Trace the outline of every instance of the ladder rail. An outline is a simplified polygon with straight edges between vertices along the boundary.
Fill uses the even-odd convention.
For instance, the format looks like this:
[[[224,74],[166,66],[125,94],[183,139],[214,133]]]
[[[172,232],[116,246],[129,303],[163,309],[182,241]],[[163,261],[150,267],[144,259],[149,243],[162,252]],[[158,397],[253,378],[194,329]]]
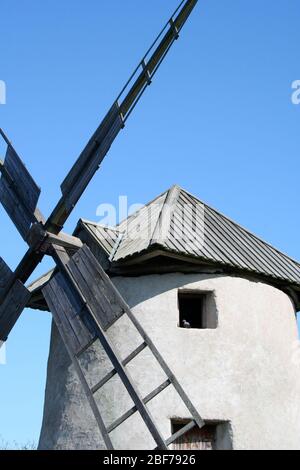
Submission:
[[[140,68],[143,69],[133,84],[123,100],[120,104],[120,110],[125,121],[125,123],[143,92],[144,87],[148,85],[149,79],[153,77],[164,59],[167,53],[172,46],[174,42],[178,38],[178,34],[184,25],[195,6],[198,0],[186,0],[181,2],[176,10],[162,30],[158,37],[144,56],[133,74],[121,92],[117,99],[118,102],[120,99]],[[165,31],[167,31],[153,52],[150,58],[146,61],[147,57],[154,48]],[[174,18],[177,13],[179,14]]]
[[[90,166],[89,170],[81,184],[81,190],[69,200],[70,190],[66,193],[62,191],[62,195],[45,222],[37,207],[33,214],[34,222],[40,222],[45,230],[53,234],[58,235],[89,182],[92,178],[101,162],[106,155],[115,139],[147,87],[161,64],[196,5],[199,0],[182,0],[170,19],[149,49],[112,106],[118,109],[116,120],[107,122],[108,113],[79,156],[68,175],[79,165],[82,171],[88,161]],[[24,285],[45,255],[30,246],[16,268],[10,284],[0,296],[0,304],[4,302],[5,298],[14,282],[19,279]],[[13,148],[11,143],[0,127],[0,133],[7,145]],[[105,123],[109,126],[102,132],[100,140],[97,133]],[[120,128],[116,128],[118,120],[122,121]],[[78,178],[76,177],[74,187],[78,187]],[[4,167],[0,163],[0,170]]]
[[[140,99],[150,82],[150,79],[154,76],[168,52],[177,38],[180,31],[183,27],[199,0],[183,0],[156,40],[144,57],[114,103],[119,109],[119,115],[123,122],[123,128],[125,123]],[[66,195],[63,194],[46,222],[45,227],[49,232],[57,233],[61,230],[72,211],[74,207],[68,207],[67,203]],[[73,172],[75,167],[84,169],[87,160],[92,159],[102,143],[95,138],[97,132],[106,120],[110,112],[110,110],[84,149],[71,169],[67,177]],[[151,56],[146,64],[146,58],[151,52],[167,28],[167,31],[151,55]],[[97,161],[99,166],[106,154]],[[92,178],[96,170],[89,176]],[[141,73],[137,73],[141,67]],[[123,99],[120,98],[125,95]]]
[[[183,5],[184,4],[186,0],[182,0],[181,2],[171,17],[162,29],[149,48],[132,74],[122,89],[117,98],[117,101],[119,101],[126,90],[129,86],[133,79],[136,75],[140,67],[143,62],[146,62],[147,58],[164,33],[167,29],[171,20],[173,20],[174,17]]]
[[[111,342],[104,331],[99,324],[93,312],[82,295],[71,273],[68,269],[67,263],[69,259],[69,256],[64,248],[52,245],[53,252],[53,256],[62,271],[73,286],[79,298],[80,298],[89,314],[95,332],[98,337],[103,348],[110,360],[113,366],[123,383],[140,414],[144,422],[149,430],[159,449],[166,450],[165,441],[156,427],[153,419],[150,413],[139,394],[136,390],[133,381],[123,365]]]
[[[113,422],[113,423],[106,427],[101,415],[99,408],[94,398],[94,390],[90,388],[80,365],[78,355],[73,353],[67,337],[64,333],[58,318],[54,316],[54,320],[57,326],[68,353],[72,361],[73,365],[85,392],[86,396],[96,420],[107,450],[115,450],[109,435],[123,423],[137,412],[139,411],[135,405]],[[184,426],[184,427],[172,435],[165,442],[165,449],[176,440],[190,430],[197,426],[197,422],[193,419]],[[171,380],[167,379],[146,396],[142,401],[145,405],[161,393],[165,389],[172,384]],[[131,356],[131,360],[137,356],[135,349],[134,354],[130,354],[123,362],[129,363]],[[89,343],[88,347],[94,344],[95,340]],[[159,450],[161,448],[156,446],[155,450]]]
[[[92,392],[95,393],[107,383],[111,378],[117,374],[117,373],[116,369],[113,369],[107,373],[99,382],[92,387]],[[122,361],[123,366],[126,366],[132,360],[143,350],[147,347],[146,343],[144,342],[139,346]]]
[[[126,303],[121,295],[109,278],[107,274],[103,270],[103,279],[108,287],[113,290],[115,295],[123,309],[125,314],[127,315],[133,324],[140,335],[147,344],[152,353],[163,370],[168,378],[171,380],[174,387],[195,420],[200,429],[205,425],[203,420],[192,403],[188,397],[177,379],[167,364],[149,336],[144,330],[141,325],[137,318],[133,314],[127,303]]]
[[[126,412],[120,417],[111,424],[107,429],[108,433],[110,433],[124,422],[130,417],[137,412],[137,410],[136,406],[134,406]],[[148,403],[160,393],[164,390],[170,385],[171,385],[171,381],[168,379],[160,385],[146,396],[143,400],[144,404]]]
[[[78,311],[84,328],[92,335],[93,339],[82,341],[86,335],[79,325],[79,340],[82,348],[77,352],[77,346],[72,343],[73,338],[68,339],[67,334],[69,330],[64,334],[64,317],[60,317],[58,309],[56,313],[58,317],[57,323],[61,332],[63,340],[68,346],[68,351],[85,391],[96,418],[99,429],[102,435],[106,437],[105,444],[111,447],[111,441],[107,440],[107,436],[135,413],[139,413],[157,445],[158,449],[166,449],[176,438],[174,434],[167,440],[162,436],[153,419],[151,414],[146,405],[170,385],[172,385],[191,415],[191,420],[184,428],[183,434],[194,426],[202,428],[205,424],[198,412],[191,402],[173,373],[154,344],[121,295],[85,244],[77,253],[77,258],[83,262],[82,269],[89,279],[90,274],[94,273],[94,278],[103,281],[103,295],[114,300],[120,308],[122,316],[127,315],[143,342],[122,360],[102,324],[101,313],[90,305],[79,285],[76,272],[73,273],[71,259],[64,247],[52,245],[52,254],[63,276],[61,280],[60,289],[71,289],[78,305],[74,311]],[[112,423],[106,427],[103,421],[94,397],[95,393],[117,374],[135,405],[124,413]],[[125,367],[147,347],[151,352],[166,376],[166,380],[149,393],[146,397],[142,398]],[[113,367],[95,386],[89,386],[79,362],[81,355],[98,339],[101,345]],[[63,307],[64,316],[72,315],[68,307]],[[53,293],[60,298],[59,292],[53,287]],[[50,286],[45,288],[47,292],[52,286],[50,281]],[[51,306],[51,295],[48,301]],[[52,307],[55,309],[55,303]]]
[[[123,311],[123,315],[126,314],[142,338],[149,348],[166,375],[172,382],[174,387],[200,428],[204,426],[205,423],[190,400],[175,376],[168,366],[167,364],[149,336],[144,330],[136,317],[132,312],[130,308],[101,266],[95,259],[97,272],[99,273],[107,289],[112,292]],[[81,250],[87,253],[91,253],[88,247],[84,246]],[[89,270],[89,266],[85,263],[87,259],[83,258],[83,262],[87,270]],[[94,313],[93,315],[95,319]]]
[[[54,320],[64,343],[70,358],[71,358],[74,368],[77,374],[82,385],[88,401],[93,413],[102,436],[107,450],[115,450],[113,445],[106,427],[99,410],[98,406],[92,393],[76,356],[72,351],[72,348],[69,343],[68,337],[64,333],[61,323],[58,318],[54,315]]]
[[[181,398],[194,419],[197,423],[198,427],[201,429],[205,424],[203,420],[194,406],[186,394],[182,387],[173,373],[170,369],[150,338],[144,331],[141,326],[138,320],[133,315],[130,309],[127,314],[134,324],[141,335],[147,343],[154,356],[167,376],[171,381],[174,387],[178,394]]]

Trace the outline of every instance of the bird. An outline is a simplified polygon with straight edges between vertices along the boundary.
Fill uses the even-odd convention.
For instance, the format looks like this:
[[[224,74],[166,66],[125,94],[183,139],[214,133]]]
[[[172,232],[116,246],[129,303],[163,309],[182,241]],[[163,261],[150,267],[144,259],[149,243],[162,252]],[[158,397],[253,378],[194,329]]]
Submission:
[[[187,320],[183,319],[182,324],[183,328],[191,328],[191,326],[189,322]]]

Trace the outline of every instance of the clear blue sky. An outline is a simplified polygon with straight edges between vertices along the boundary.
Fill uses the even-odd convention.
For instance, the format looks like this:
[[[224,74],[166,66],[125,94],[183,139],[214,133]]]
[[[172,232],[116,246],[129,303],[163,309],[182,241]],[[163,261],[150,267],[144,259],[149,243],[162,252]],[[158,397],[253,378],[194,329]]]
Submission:
[[[128,195],[129,203],[146,202],[176,182],[291,256],[300,260],[299,231],[299,151],[300,107],[291,103],[291,83],[300,78],[299,46],[300,40],[300,4],[298,0],[226,0],[200,0],[197,8],[139,106],[135,111],[67,224],[66,230],[72,231],[79,217],[97,220],[96,209],[101,202],[116,203],[119,195]],[[177,4],[179,0],[109,0],[43,0],[1,0],[0,80],[5,80],[7,87],[7,104],[0,106],[0,122],[42,189],[40,208],[47,216],[59,196],[59,184],[133,69]],[[41,422],[50,326],[50,314],[26,310],[7,342],[7,366],[0,366],[0,433],[6,441],[38,440]],[[0,208],[0,235],[1,255],[13,269],[26,248],[4,211]],[[36,273],[41,273],[50,266],[47,261]]]

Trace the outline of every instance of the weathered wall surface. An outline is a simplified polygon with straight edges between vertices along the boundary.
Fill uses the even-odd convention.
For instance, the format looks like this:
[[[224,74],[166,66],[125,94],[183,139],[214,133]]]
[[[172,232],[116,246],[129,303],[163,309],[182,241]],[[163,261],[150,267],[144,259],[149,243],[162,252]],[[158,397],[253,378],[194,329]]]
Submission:
[[[297,351],[299,344],[294,308],[290,298],[280,290],[265,284],[236,277],[195,274],[166,274],[129,278],[114,278],[115,283],[156,345],[203,418],[208,421],[230,421],[233,437],[233,449],[300,449],[300,359]],[[44,417],[39,448],[44,449],[103,448],[97,428],[82,390],[57,331],[53,328],[49,361]],[[213,292],[218,315],[218,328],[213,330],[178,329],[177,293],[179,288],[199,289]],[[189,414],[170,386],[148,406],[165,438],[169,437],[171,429],[170,422],[171,418],[188,418]],[[117,449],[154,448],[152,440],[138,416],[133,416],[111,435]],[[139,386],[143,396],[164,381],[164,376],[147,349],[129,365],[128,369]],[[97,394],[106,423],[110,423],[133,405],[116,377]],[[116,343],[123,358],[142,341],[123,316],[111,329],[110,336]],[[94,383],[102,377],[109,367],[103,352],[95,348],[88,352],[85,362],[90,379]]]

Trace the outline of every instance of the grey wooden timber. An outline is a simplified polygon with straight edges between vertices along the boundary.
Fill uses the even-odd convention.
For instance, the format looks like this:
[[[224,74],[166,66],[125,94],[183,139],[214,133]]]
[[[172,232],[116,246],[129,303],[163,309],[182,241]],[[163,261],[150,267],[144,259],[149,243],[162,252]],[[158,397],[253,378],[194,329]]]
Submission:
[[[46,221],[36,207],[32,215],[33,206],[35,205],[39,190],[13,149],[11,143],[1,128],[0,133],[9,147],[8,156],[8,165],[13,173],[17,170],[17,175],[9,175],[5,164],[0,161],[0,171],[6,176],[2,178],[0,194],[3,204],[23,237],[26,240],[31,223],[40,222],[44,230],[55,235],[59,234],[72,211],[76,203],[121,129],[141,97],[170,48],[196,4],[198,0],[187,0],[181,2],[179,6],[147,52],[121,91],[118,97],[114,102],[110,110],[96,131],[61,185],[62,195]],[[12,282],[18,279],[25,283],[31,275],[45,254],[31,245],[14,272]],[[30,194],[24,194],[24,188],[20,189],[19,179],[25,180],[24,186]],[[0,294],[0,302],[5,301],[5,294]]]
[[[17,228],[22,236],[25,240],[30,227],[32,223],[37,221],[35,214],[36,208],[40,193],[40,188],[38,187],[14,149],[9,145],[7,149],[5,160],[1,168],[2,175],[0,181],[0,201]]]
[[[18,265],[14,273],[10,272],[1,259],[0,268],[3,278],[0,288],[0,338],[4,341],[28,301],[31,294],[23,284],[30,276],[47,251],[51,253],[60,271],[53,275],[42,291],[53,315],[84,389],[108,449],[112,449],[112,444],[88,383],[80,366],[79,357],[97,337],[113,365],[112,373],[116,371],[134,403],[136,411],[140,414],[159,449],[166,449],[167,445],[155,424],[146,404],[151,399],[172,383],[199,426],[204,425],[202,420],[150,339],[134,317],[126,304],[88,248],[84,245],[71,260],[63,245],[71,245],[76,251],[78,244],[69,239],[57,237],[76,204],[126,121],[146,89],[197,2],[197,0],[187,0],[182,2],[142,60],[62,184],[62,195],[46,222],[36,206],[41,191],[28,172],[2,130],[0,132],[8,146],[4,164],[0,161],[0,169],[2,176],[0,183],[0,200],[25,241],[31,240],[32,245]],[[145,398],[141,397],[125,366],[146,347],[149,348],[166,374],[168,379]],[[142,341],[140,346],[130,353],[125,361],[121,361],[105,331],[124,313],[128,316],[141,336]],[[41,236],[33,230],[27,240],[31,224],[40,224]],[[118,422],[125,421],[123,415]],[[44,245],[44,238],[49,241]]]
[[[100,164],[106,155],[110,147],[120,131],[124,126],[123,121],[118,104],[115,102],[111,109],[91,139],[73,167],[61,185],[62,192],[65,199],[65,204],[68,210],[72,209],[75,205],[97,170]]]
[[[0,305],[0,340],[5,341],[20,315],[30,299],[31,294],[23,284],[19,280],[13,281],[13,273],[3,260],[4,259],[0,258],[0,295],[5,293],[5,299]],[[10,285],[9,289],[6,288]]]
[[[113,377],[118,374],[135,405],[107,428],[105,432],[109,434],[137,411],[143,419],[159,449],[166,449],[167,445],[160,433],[146,405],[169,385],[173,386],[189,411],[195,423],[201,428],[204,424],[202,419],[155,346],[131,311],[126,303],[87,246],[85,245],[70,259],[63,247],[53,246],[53,255],[61,271],[53,277],[43,289],[44,294],[49,307],[53,314],[59,330],[63,332],[62,337],[68,344],[67,348],[76,367],[80,367],[78,360],[95,338],[98,338],[112,365],[111,371],[95,385],[89,388],[88,392],[91,397]],[[141,353],[145,348],[149,348],[166,376],[166,380],[159,386],[145,397],[141,397],[126,367],[131,361]],[[106,331],[122,315],[127,315],[141,337],[141,344],[130,353],[125,359],[121,360]],[[85,373],[81,370],[79,378]]]

